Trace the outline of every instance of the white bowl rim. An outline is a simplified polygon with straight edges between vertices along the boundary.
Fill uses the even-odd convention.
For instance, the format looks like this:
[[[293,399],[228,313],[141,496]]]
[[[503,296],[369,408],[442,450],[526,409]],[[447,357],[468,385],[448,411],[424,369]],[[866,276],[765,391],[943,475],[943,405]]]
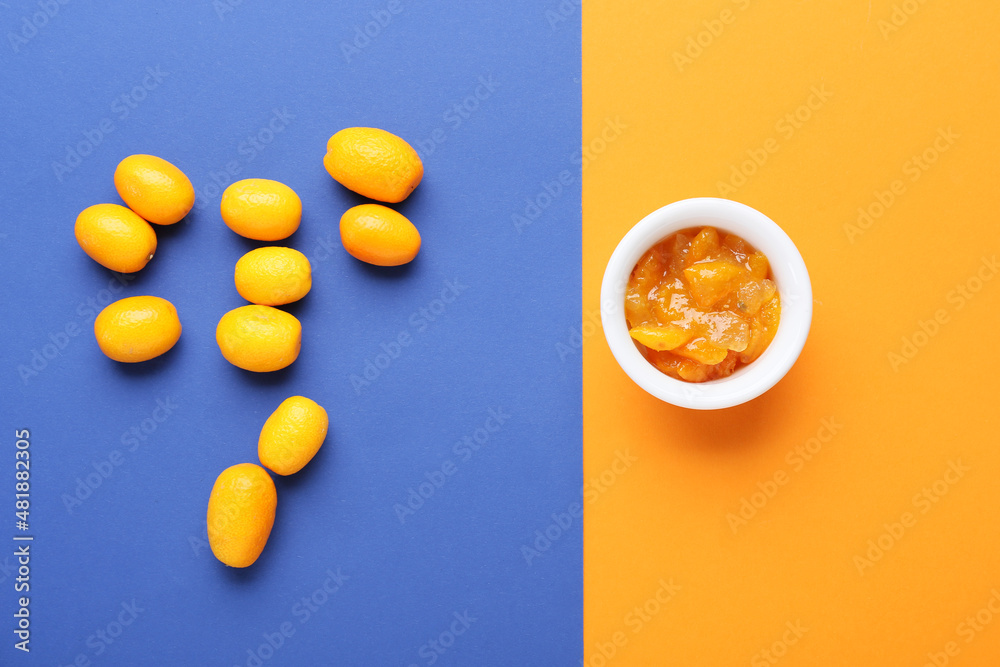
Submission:
[[[810,329],[813,303],[811,283],[804,261],[792,240],[775,222],[762,213],[742,203],[718,198],[705,197],[680,200],[653,211],[636,224],[618,244],[607,265],[601,286],[601,317],[604,334],[613,355],[626,374],[643,389],[659,399],[680,407],[709,410],[731,407],[744,403],[764,393],[784,377],[802,351]],[[643,357],[629,336],[625,318],[624,303],[627,281],[636,263],[651,246],[680,229],[710,225],[722,231],[738,235],[767,256],[781,300],[781,314],[778,330],[770,345],[758,359],[726,378],[702,383],[690,383],[675,379],[658,370]]]

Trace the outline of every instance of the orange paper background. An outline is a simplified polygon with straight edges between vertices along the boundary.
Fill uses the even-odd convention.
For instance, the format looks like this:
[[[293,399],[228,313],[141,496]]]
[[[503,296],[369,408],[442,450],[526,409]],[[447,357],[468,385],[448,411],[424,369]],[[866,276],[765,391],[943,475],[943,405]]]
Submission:
[[[998,435],[1000,282],[997,278],[1000,132],[1000,4],[927,0],[852,2],[729,0],[673,0],[667,3],[590,2],[583,5],[583,145],[589,148],[583,174],[583,285],[584,341],[585,665],[937,665],[1000,666],[1000,439]],[[659,402],[635,386],[616,364],[599,329],[599,290],[604,267],[617,242],[634,223],[659,206],[692,196],[724,196],[752,205],[779,223],[797,244],[811,273],[815,302],[811,335],[797,364],[777,387],[748,405],[717,412],[687,411]],[[872,216],[859,225],[859,208]],[[733,522],[743,506],[746,523]]]

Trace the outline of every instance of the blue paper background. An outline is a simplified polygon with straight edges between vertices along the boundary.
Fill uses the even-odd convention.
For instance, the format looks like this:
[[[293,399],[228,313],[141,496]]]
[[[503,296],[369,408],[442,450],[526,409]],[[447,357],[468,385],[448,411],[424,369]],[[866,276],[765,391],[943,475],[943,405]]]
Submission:
[[[581,485],[581,363],[571,327],[580,323],[580,178],[572,156],[580,143],[579,15],[553,25],[546,3],[338,2],[292,6],[255,1],[102,3],[10,0],[0,4],[3,126],[0,130],[0,268],[3,284],[2,404],[0,453],[0,663],[7,665],[571,665],[582,658],[582,524],[568,513]],[[287,308],[303,322],[303,353],[288,370],[262,376],[241,371],[223,360],[213,338],[221,314],[243,304],[231,281],[234,262],[255,244],[230,233],[218,214],[219,192],[235,173],[284,181],[300,194],[305,208],[301,227],[285,244],[302,250],[313,262],[314,288],[304,301]],[[317,458],[297,476],[276,479],[279,501],[276,524],[262,558],[248,570],[234,571],[215,561],[205,541],[205,507],[214,478],[227,466],[256,459],[256,439],[264,419],[286,396],[309,395],[329,409],[332,431]],[[422,151],[426,172],[422,185],[400,206],[424,236],[421,254],[408,268],[384,270],[359,264],[339,246],[340,213],[362,200],[331,180],[320,163],[329,134],[356,124],[397,132]],[[154,153],[179,165],[197,187],[197,206],[183,223],[159,231],[158,255],[141,273],[121,281],[84,255],[72,236],[74,217],[89,204],[119,201],[111,179],[117,162],[132,153]],[[160,295],[176,304],[185,330],[175,350],[152,362],[124,366],[102,356],[92,336],[92,317],[110,300],[138,294]],[[14,432],[31,430],[31,655],[14,650]],[[456,469],[411,516],[393,508],[432,484],[447,459]],[[491,409],[505,417],[478,452],[455,446],[466,437],[483,439]],[[367,387],[351,384],[370,362],[383,367]],[[380,355],[403,332],[413,339],[392,358]],[[366,25],[373,35],[344,51]],[[447,304],[435,301],[449,288],[458,294]]]

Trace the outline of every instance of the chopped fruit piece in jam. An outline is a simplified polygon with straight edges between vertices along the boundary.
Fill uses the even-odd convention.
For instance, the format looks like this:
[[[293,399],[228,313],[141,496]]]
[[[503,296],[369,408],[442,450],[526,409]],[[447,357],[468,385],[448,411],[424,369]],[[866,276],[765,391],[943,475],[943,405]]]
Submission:
[[[646,326],[633,327],[630,331],[631,337],[651,349],[659,351],[672,350],[688,342],[692,337],[694,333],[673,325],[663,326]]]
[[[752,277],[758,280],[761,280],[767,277],[770,273],[769,263],[766,257],[760,252],[753,252],[747,261]]]
[[[728,353],[726,348],[717,346],[703,337],[699,337],[682,346],[672,350],[675,354],[701,363],[710,366],[720,363],[725,359]]]
[[[724,238],[723,245],[742,257],[740,261],[745,261],[749,253],[748,252],[749,245],[740,237],[728,233]]]
[[[719,239],[718,234],[714,228],[710,227],[705,227],[698,232],[691,241],[689,245],[686,260],[686,267],[712,256],[717,255],[719,251]],[[672,246],[666,245],[667,249]]]
[[[685,269],[683,273],[696,304],[701,308],[710,308],[727,295],[735,285],[741,282],[748,272],[746,268],[737,263],[725,260],[710,260],[706,259],[698,262]]]
[[[721,238],[716,228],[704,227],[683,230],[661,241],[646,252],[631,273],[626,293],[625,312],[630,334],[637,346],[650,362],[663,373],[688,382],[702,382],[726,377],[759,357],[774,338],[780,318],[780,301],[767,258],[738,236],[726,234]]]

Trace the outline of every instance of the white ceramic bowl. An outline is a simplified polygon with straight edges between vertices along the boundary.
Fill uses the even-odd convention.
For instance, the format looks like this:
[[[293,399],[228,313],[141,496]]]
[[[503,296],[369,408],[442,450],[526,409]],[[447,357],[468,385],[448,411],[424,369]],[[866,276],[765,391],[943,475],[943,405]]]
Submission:
[[[766,216],[752,208],[734,201],[714,198],[693,198],[672,203],[651,213],[634,226],[620,242],[609,260],[603,279],[601,294],[601,311],[604,333],[615,359],[630,378],[651,395],[677,406],[695,409],[719,409],[739,405],[760,395],[772,387],[787,373],[798,357],[805,343],[811,323],[813,299],[810,280],[803,259],[792,241],[778,225]],[[701,383],[684,382],[664,374],[645,359],[629,336],[624,309],[626,286],[632,270],[643,254],[653,245],[681,229],[712,225],[722,232],[727,232],[740,236],[768,258],[781,302],[779,326],[773,341],[759,358],[725,378]]]

